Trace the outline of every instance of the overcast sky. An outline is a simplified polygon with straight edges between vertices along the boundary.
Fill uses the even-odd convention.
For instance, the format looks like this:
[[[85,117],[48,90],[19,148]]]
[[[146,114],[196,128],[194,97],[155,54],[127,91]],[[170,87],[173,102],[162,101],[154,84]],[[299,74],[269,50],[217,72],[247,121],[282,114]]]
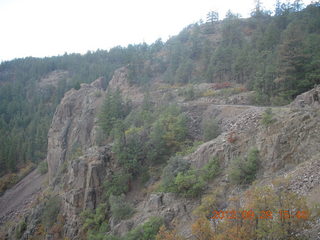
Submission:
[[[144,42],[151,43],[160,38],[167,40],[169,36],[175,35],[186,26],[206,17],[206,13],[210,11],[218,11],[221,20],[228,9],[245,17],[248,16],[254,5],[254,0],[163,0],[159,1],[147,0],[0,0],[0,61],[29,56],[39,57],[61,55],[65,53],[84,53],[89,50],[108,49],[118,45],[125,46]],[[263,0],[263,7],[274,10],[274,0]]]

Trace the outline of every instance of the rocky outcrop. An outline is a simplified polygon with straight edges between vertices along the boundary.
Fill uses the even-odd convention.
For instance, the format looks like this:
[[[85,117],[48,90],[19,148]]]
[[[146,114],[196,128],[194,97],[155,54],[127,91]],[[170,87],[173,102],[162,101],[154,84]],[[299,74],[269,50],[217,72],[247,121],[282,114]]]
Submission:
[[[238,115],[233,119],[227,120],[223,125],[224,132],[217,138],[202,145],[192,154],[188,157],[195,167],[201,167],[208,162],[210,158],[217,156],[224,161],[222,163],[226,168],[230,160],[238,156],[242,157],[246,155],[251,147],[255,147],[259,149],[263,164],[264,174],[269,175],[284,168],[290,168],[310,159],[319,151],[318,145],[320,141],[320,117],[318,113],[314,112],[288,112],[289,108],[275,108],[273,111],[277,114],[273,115],[276,121],[270,126],[264,126],[260,123],[262,116],[263,108],[252,107]],[[218,116],[222,114],[223,108]]]
[[[48,151],[47,158],[50,184],[54,186],[57,192],[59,192],[62,200],[63,215],[65,219],[65,235],[71,239],[76,239],[79,229],[79,214],[86,209],[94,209],[101,199],[103,182],[104,178],[108,175],[108,168],[110,171],[110,151],[108,147],[97,147],[97,114],[103,101],[105,93],[105,82],[102,77],[90,84],[81,84],[81,88],[78,90],[73,89],[66,93],[55,113],[48,136]]]
[[[40,89],[47,88],[45,87],[52,86],[57,87],[58,85],[61,80],[67,80],[68,76],[69,78],[69,73],[68,71],[60,70],[56,70],[51,72],[44,77],[40,79],[38,84],[39,84]]]
[[[144,95],[143,94],[138,87],[134,85],[130,85],[128,77],[129,73],[129,71],[127,67],[124,67],[117,69],[114,73],[113,77],[110,81],[108,86],[108,90],[115,91],[119,89],[121,93],[125,100],[129,100],[131,101],[133,105],[137,105],[141,103],[142,103]]]
[[[179,197],[175,194],[171,193],[151,193],[135,206],[136,213],[133,217],[128,220],[122,221],[119,223],[111,226],[113,234],[124,236],[127,232],[148,220],[151,217],[156,216],[163,217],[165,226],[172,226],[174,221],[176,225],[182,235],[187,236],[191,234],[190,223],[194,220],[194,216],[192,216],[192,212],[198,204],[198,202],[191,199],[187,199]]]
[[[296,97],[296,99],[291,103],[291,107],[293,110],[300,109],[309,109],[311,108],[316,109],[320,109],[320,85],[316,86],[315,87],[315,88]]]
[[[79,224],[80,220],[79,216],[82,211],[86,209],[95,209],[101,200],[102,196],[103,181],[107,176],[111,175],[111,164],[110,150],[106,147],[94,147],[87,150],[85,154],[69,162],[63,182],[63,211],[66,222],[65,229],[65,235],[71,239],[77,239],[77,236],[80,226]]]
[[[96,114],[102,101],[104,93],[104,89],[103,78],[100,78],[90,84],[81,84],[81,88],[78,90],[73,89],[66,93],[60,104],[57,108],[48,134],[48,149],[47,158],[49,174],[49,179],[50,183],[53,183],[66,160],[71,158],[78,154],[95,145],[96,141],[96,137],[95,124],[97,120],[96,118]]]

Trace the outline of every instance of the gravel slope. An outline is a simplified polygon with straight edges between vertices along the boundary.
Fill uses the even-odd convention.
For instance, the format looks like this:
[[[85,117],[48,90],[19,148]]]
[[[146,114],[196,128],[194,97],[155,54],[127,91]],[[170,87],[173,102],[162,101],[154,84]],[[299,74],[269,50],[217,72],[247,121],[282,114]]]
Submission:
[[[32,202],[36,197],[39,192],[45,187],[45,182],[47,174],[41,176],[36,169],[29,174],[14,186],[6,191],[4,195],[0,197],[0,225],[1,225],[9,220],[13,220],[15,216],[17,216],[29,210]]]

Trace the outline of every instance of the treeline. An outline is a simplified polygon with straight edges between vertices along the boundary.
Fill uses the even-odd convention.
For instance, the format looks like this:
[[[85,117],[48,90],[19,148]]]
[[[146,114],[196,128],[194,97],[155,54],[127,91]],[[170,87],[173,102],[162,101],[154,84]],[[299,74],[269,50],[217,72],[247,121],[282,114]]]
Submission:
[[[252,13],[252,18],[244,19],[229,11],[223,21],[210,21],[206,23],[198,23],[188,26],[178,35],[168,40],[163,48],[163,57],[152,61],[147,57],[144,62],[144,66],[134,70],[136,82],[144,83],[147,76],[154,74],[154,68],[162,72],[164,81],[173,84],[180,84],[206,82],[234,82],[244,84],[248,89],[257,91],[256,104],[268,104],[281,105],[290,102],[294,97],[320,83],[320,74],[319,70],[320,54],[320,2],[314,3],[305,8],[301,1],[296,1],[292,3],[276,1],[276,8],[273,15],[271,11],[263,10],[258,0],[257,5]],[[153,61],[154,65],[149,66]]]
[[[185,50],[185,54],[175,66],[171,64],[168,70],[168,81],[175,82],[196,82],[200,81],[213,82],[223,82],[228,81],[246,84],[247,88],[258,91],[257,102],[261,104],[283,104],[288,102],[297,95],[320,83],[319,63],[320,59],[320,9],[319,4],[310,5],[301,12],[299,7],[278,3],[275,16],[271,16],[269,12],[258,9],[250,19],[241,19],[236,15],[231,13],[220,23],[201,26],[195,25],[192,31],[188,31],[183,35],[188,35],[188,43],[192,42],[192,47]],[[215,46],[201,37],[201,31],[205,32],[206,28],[216,28],[221,26],[221,41]],[[171,50],[173,60],[177,57]],[[200,71],[195,68],[200,65]]]

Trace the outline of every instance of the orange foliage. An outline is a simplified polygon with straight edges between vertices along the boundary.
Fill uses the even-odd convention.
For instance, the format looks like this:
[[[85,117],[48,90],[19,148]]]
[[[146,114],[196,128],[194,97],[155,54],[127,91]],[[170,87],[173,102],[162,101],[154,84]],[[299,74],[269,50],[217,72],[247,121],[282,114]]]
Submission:
[[[224,82],[220,83],[214,83],[213,85],[213,89],[217,90],[231,87],[231,83],[229,82]]]
[[[156,237],[156,240],[184,240],[184,238],[177,234],[176,230],[175,229],[171,231],[169,230],[165,230],[167,229],[163,226],[161,226],[159,231]]]
[[[214,240],[214,233],[212,229],[211,228],[209,220],[203,217],[199,218],[192,224],[192,233],[196,240]]]

